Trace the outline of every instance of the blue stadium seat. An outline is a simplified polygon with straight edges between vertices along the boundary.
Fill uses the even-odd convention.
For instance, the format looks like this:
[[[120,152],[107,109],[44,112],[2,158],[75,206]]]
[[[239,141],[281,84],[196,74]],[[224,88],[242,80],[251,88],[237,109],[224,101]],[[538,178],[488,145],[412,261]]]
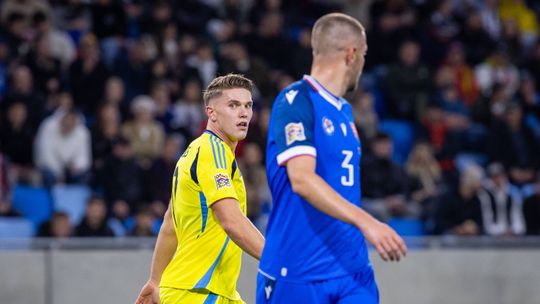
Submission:
[[[33,224],[30,220],[23,218],[0,217],[0,238],[31,238],[34,234],[34,228]]]
[[[399,235],[404,236],[424,236],[424,231],[423,222],[419,220],[413,219],[393,218],[389,220],[388,225],[392,227]]]
[[[68,214],[73,225],[78,225],[84,216],[86,208],[87,202],[91,194],[90,189],[84,185],[58,185],[53,187],[52,194],[54,205],[54,210],[66,212]]]
[[[404,164],[412,147],[414,140],[414,129],[411,123],[404,121],[398,120],[388,119],[381,122],[379,127],[380,131],[387,133],[391,136],[394,144],[394,152],[393,159],[400,164]]]
[[[41,223],[49,219],[52,213],[52,205],[50,196],[46,189],[21,185],[17,185],[13,192],[13,209],[17,211],[34,224],[34,229],[37,231]]]

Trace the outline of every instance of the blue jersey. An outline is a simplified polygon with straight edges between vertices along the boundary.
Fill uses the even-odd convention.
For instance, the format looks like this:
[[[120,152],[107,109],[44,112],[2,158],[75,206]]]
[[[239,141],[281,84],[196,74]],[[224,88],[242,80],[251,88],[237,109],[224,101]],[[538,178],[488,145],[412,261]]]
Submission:
[[[303,80],[294,83],[282,91],[276,99],[271,114],[268,137],[266,166],[268,182],[273,196],[273,208],[267,228],[266,241],[260,263],[260,272],[272,279],[295,281],[309,281],[324,280],[357,273],[370,266],[365,240],[358,228],[329,216],[316,209],[308,202],[293,192],[285,165],[289,159],[302,155],[309,155],[316,158],[316,173],[348,201],[360,207],[361,202],[360,177],[359,167],[361,150],[358,134],[354,124],[351,105],[345,100],[333,95],[310,76],[304,76]]]

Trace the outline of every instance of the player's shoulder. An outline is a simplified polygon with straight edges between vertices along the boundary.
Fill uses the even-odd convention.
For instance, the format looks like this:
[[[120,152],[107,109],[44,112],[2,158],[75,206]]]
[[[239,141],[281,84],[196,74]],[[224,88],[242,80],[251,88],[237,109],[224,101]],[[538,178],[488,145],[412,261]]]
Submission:
[[[206,130],[200,137],[196,139],[197,142],[199,162],[211,162],[212,164],[216,164],[216,168],[227,168],[229,163],[231,159],[234,159],[234,155],[226,145],[221,138],[209,130]]]
[[[302,79],[292,83],[283,89],[276,98],[275,107],[277,111],[279,109],[287,111],[294,110],[302,111],[309,110],[312,106],[309,93],[313,89],[306,81]]]

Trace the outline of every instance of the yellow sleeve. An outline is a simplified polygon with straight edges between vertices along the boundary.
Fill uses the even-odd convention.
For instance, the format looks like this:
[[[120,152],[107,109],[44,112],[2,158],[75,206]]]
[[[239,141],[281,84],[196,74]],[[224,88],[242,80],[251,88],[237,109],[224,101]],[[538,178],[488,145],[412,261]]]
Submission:
[[[233,185],[231,176],[232,156],[227,154],[228,150],[224,143],[212,137],[208,137],[207,142],[201,145],[197,168],[197,174],[200,186],[208,206],[224,198],[232,198],[238,200],[238,196]]]

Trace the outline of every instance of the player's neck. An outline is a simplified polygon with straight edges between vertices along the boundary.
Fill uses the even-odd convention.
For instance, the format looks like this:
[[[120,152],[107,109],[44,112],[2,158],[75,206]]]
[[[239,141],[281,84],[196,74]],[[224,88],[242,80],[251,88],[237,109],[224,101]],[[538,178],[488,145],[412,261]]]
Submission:
[[[217,128],[214,124],[208,123],[206,129],[222,140],[226,145],[230,147],[231,151],[234,153],[238,142],[234,141],[231,141],[221,129]]]
[[[312,67],[310,76],[311,76],[321,84],[328,91],[336,96],[341,97],[345,94],[347,89],[346,86],[347,81],[345,78],[345,73],[340,73],[340,71],[331,65],[314,64]]]

